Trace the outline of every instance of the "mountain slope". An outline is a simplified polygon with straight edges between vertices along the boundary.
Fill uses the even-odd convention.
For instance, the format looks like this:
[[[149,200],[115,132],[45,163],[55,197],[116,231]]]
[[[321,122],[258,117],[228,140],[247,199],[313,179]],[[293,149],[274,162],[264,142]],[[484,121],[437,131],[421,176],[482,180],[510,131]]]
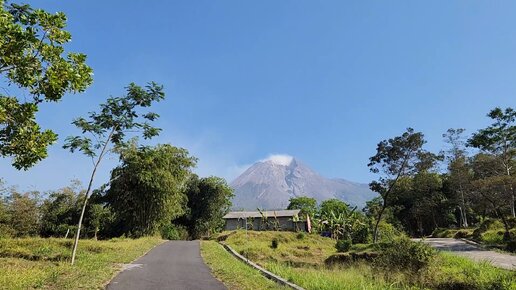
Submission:
[[[319,202],[332,198],[338,198],[352,205],[363,207],[366,201],[377,195],[369,189],[368,185],[351,182],[343,179],[329,179],[321,176],[301,162],[292,157],[284,155],[279,155],[256,163],[248,169],[231,183],[231,187],[235,190],[235,196],[233,200],[233,209],[248,209],[252,210],[257,208],[266,209],[282,209],[287,207],[291,197],[307,196],[315,198]]]

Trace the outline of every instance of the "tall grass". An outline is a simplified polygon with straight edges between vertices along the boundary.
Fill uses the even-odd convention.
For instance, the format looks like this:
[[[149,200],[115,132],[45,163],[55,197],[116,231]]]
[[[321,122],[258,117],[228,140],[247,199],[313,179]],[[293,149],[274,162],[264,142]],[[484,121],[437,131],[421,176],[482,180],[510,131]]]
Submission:
[[[493,289],[516,289],[516,273],[496,268],[486,263],[477,263],[466,258],[447,253],[439,253],[425,269],[415,272],[404,270],[398,270],[394,267],[385,269],[376,267],[374,263],[364,261],[351,263],[334,267],[326,265],[324,261],[330,256],[336,253],[334,240],[313,235],[307,235],[302,239],[297,239],[295,233],[281,232],[257,232],[249,231],[247,235],[243,232],[237,232],[227,236],[225,242],[242,254],[247,255],[250,259],[271,271],[307,289],[466,289],[470,290]],[[352,252],[377,251],[378,246],[364,245],[353,245]],[[270,245],[273,237],[279,241],[277,249],[273,249]]]
[[[82,240],[79,247],[76,264],[72,267],[69,263],[72,241],[63,239],[25,238],[23,239],[0,239],[0,289],[27,289],[34,288],[57,289],[102,289],[104,285],[120,268],[122,263],[129,263],[146,252],[154,246],[163,241],[157,238],[127,239],[116,239],[104,241]]]

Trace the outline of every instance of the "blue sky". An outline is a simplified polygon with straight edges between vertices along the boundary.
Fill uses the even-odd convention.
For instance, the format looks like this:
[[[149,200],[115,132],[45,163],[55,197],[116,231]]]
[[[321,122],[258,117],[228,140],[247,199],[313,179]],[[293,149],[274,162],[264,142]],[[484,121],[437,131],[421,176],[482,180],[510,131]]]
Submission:
[[[66,13],[73,40],[67,49],[86,53],[94,72],[94,84],[83,94],[66,96],[61,103],[43,105],[37,118],[44,128],[53,128],[60,136],[60,142],[50,149],[50,157],[27,172],[18,172],[9,166],[9,160],[0,160],[1,176],[10,184],[25,188],[45,190],[64,186],[74,177],[86,182],[92,163],[78,154],[72,155],[61,148],[63,138],[76,132],[70,123],[72,119],[94,109],[110,95],[122,94],[124,86],[131,82],[142,84],[152,80],[165,85],[167,99],[154,109],[162,116],[157,123],[164,131],[153,143],[169,143],[186,148],[200,159],[197,172],[202,175],[219,175],[231,180],[248,165],[271,154],[290,154],[302,160],[324,176],[344,178],[360,182],[369,182],[373,177],[365,166],[379,141],[402,133],[409,125],[426,134],[428,150],[439,151],[443,146],[441,134],[451,127],[466,128],[468,134],[489,124],[486,113],[495,106],[516,106],[516,2],[510,1],[247,1],[37,1],[30,1],[33,6]],[[97,185],[105,182],[117,158],[112,157],[102,166]]]

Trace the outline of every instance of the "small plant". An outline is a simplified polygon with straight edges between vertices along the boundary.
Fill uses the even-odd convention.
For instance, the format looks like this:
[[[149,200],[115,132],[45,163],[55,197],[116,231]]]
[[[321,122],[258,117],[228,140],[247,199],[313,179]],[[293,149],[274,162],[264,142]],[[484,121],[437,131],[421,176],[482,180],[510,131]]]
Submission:
[[[342,239],[337,241],[335,246],[337,250],[337,252],[347,252],[350,250],[352,243],[353,242],[349,239]]]
[[[273,238],[271,244],[271,248],[276,249],[278,248],[279,244],[279,240],[277,238]]]
[[[297,239],[299,240],[303,240],[305,238],[305,234],[303,232],[299,232],[296,236]]]

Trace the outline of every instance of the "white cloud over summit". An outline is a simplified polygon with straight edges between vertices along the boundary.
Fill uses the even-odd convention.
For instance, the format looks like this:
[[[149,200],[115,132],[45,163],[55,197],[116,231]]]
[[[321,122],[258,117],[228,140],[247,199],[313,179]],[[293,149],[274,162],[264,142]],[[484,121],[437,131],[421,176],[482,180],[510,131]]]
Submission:
[[[289,166],[291,163],[293,159],[293,157],[289,155],[285,154],[271,154],[265,159],[260,160],[260,162],[271,162],[277,165],[285,166]]]

